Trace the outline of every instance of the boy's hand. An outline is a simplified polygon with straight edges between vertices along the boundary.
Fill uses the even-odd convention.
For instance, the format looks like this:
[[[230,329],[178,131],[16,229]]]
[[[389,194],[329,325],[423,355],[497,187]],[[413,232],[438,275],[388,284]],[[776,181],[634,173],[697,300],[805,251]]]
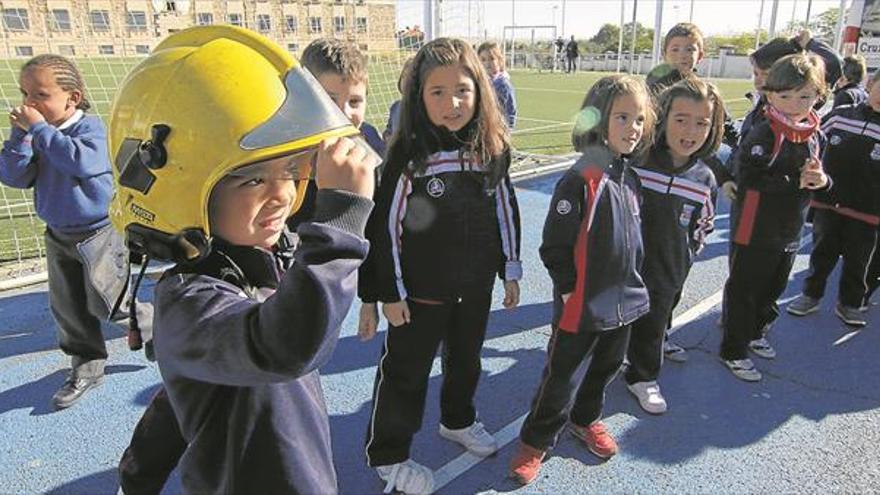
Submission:
[[[354,140],[344,137],[326,139],[321,143],[316,162],[316,182],[319,189],[337,189],[351,192],[367,198],[372,198],[374,189],[374,168],[379,164],[374,154],[369,152]]]
[[[512,309],[518,305],[520,297],[520,288],[517,280],[504,281],[504,286],[505,296],[503,302],[503,306],[508,309]]]
[[[44,116],[37,110],[31,106],[21,105],[23,106],[14,107],[10,112],[10,123],[26,131],[27,131],[34,125],[45,120]]]
[[[367,341],[373,338],[376,333],[378,325],[378,309],[376,303],[362,303],[359,314],[358,335],[361,341]]]
[[[828,179],[827,175],[824,172],[819,161],[814,159],[808,159],[805,165],[802,169],[800,177],[800,188],[804,188],[812,190],[821,189],[827,185]]]
[[[571,295],[571,293],[565,293],[567,294],[562,294],[561,297],[564,304],[567,303],[567,302]]]
[[[410,323],[410,311],[407,303],[405,300],[392,303],[384,303],[382,309],[384,315],[390,324],[396,327],[400,327],[406,324]]]
[[[807,45],[812,38],[812,33],[806,29],[799,32],[796,40],[798,44],[803,50],[807,50]]]
[[[728,200],[733,201],[736,199],[737,193],[737,184],[733,181],[728,181],[723,183],[721,188],[723,194]]]

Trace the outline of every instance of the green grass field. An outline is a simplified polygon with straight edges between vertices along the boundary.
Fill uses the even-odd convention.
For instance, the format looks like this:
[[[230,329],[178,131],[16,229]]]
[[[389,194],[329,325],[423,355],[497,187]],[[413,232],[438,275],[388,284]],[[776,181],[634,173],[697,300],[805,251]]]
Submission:
[[[514,147],[523,152],[550,155],[571,153],[570,136],[573,121],[585,94],[592,84],[606,73],[580,73],[573,75],[516,71],[512,75],[517,94],[519,119],[513,138]],[[0,187],[0,263],[35,257],[41,255],[43,225],[33,214],[30,191],[23,191]],[[77,61],[86,81],[90,99],[97,114],[106,117],[115,90],[128,72],[140,59],[105,58],[90,58]],[[396,86],[399,72],[399,63],[375,60],[370,65],[370,88],[367,120],[382,130],[387,119],[387,110],[391,103],[399,97]],[[17,80],[21,61],[0,61],[0,104],[7,108],[21,103]],[[743,96],[752,86],[749,80],[716,80],[733,118],[741,117],[748,110],[748,103]],[[0,126],[0,133],[5,138],[8,131]]]
[[[513,72],[512,77],[516,91],[519,117],[513,140],[516,148],[520,151],[543,154],[557,154],[571,152],[570,134],[575,116],[587,91],[600,78],[608,74],[592,72],[570,75],[555,73]],[[743,95],[752,88],[751,80],[713,80],[723,95],[729,112],[735,119],[743,116],[749,108],[749,103]]]

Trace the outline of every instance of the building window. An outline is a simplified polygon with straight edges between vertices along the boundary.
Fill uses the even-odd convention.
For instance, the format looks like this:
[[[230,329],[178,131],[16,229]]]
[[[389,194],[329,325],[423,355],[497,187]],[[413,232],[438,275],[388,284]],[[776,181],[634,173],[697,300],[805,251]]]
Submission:
[[[319,34],[322,32],[321,17],[310,17],[309,19],[310,33],[315,33]]]
[[[110,22],[109,11],[105,10],[91,10],[89,16],[90,14],[90,20],[91,26],[93,31],[98,32],[105,32],[110,30]]]
[[[356,29],[357,33],[366,33],[367,31],[367,17],[357,17],[356,20]]]
[[[23,57],[32,57],[34,52],[32,46],[15,46],[15,52],[16,56]]]
[[[29,19],[27,10],[22,8],[8,8],[3,10],[3,22],[6,29],[10,31],[25,31],[29,30]]]
[[[75,45],[58,45],[58,53],[63,56],[75,56],[76,54]]]
[[[113,55],[115,51],[113,45],[98,45],[98,51],[100,55]]]
[[[203,26],[210,25],[214,24],[213,13],[197,13],[197,25]]]
[[[291,33],[296,33],[298,27],[297,18],[291,15],[287,15],[285,18],[285,28],[286,32]]]
[[[131,31],[147,31],[147,26],[146,13],[143,11],[128,11],[127,14],[127,28]]]
[[[71,31],[71,24],[69,11],[65,9],[53,9],[50,13],[49,22],[51,31]]]
[[[150,49],[149,45],[137,45],[136,44],[135,49],[136,54],[141,55],[147,55],[150,53]]]
[[[288,43],[287,46],[288,51],[292,53],[298,53],[299,51],[299,47],[298,43]]]
[[[257,17],[257,23],[258,31],[263,32],[269,32],[271,29],[271,20],[269,15],[263,14],[258,14]]]
[[[345,17],[339,16],[335,16],[334,19],[334,29],[335,33],[343,33],[345,30]]]
[[[227,17],[227,21],[230,25],[242,27],[243,26],[242,15],[238,13],[230,13]]]

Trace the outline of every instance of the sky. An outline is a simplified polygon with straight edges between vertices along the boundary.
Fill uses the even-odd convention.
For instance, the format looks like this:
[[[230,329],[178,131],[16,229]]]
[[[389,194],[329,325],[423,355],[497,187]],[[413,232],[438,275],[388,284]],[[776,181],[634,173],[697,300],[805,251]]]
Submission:
[[[557,26],[557,34],[568,36],[572,34],[579,38],[591,38],[604,23],[620,24],[621,2],[624,6],[626,23],[631,21],[634,0],[547,0],[433,0],[441,2],[440,15],[444,19],[442,35],[482,37],[501,39],[504,26],[514,25],[514,12],[516,26],[533,25]],[[736,33],[755,30],[758,26],[761,0],[693,0],[693,21],[707,35]],[[809,0],[780,0],[777,15],[777,30],[783,29],[793,19],[803,21],[806,17]],[[663,33],[677,22],[689,21],[692,0],[663,0]],[[399,27],[423,25],[423,6],[427,0],[397,0]],[[637,21],[650,27],[654,25],[657,0],[638,0]],[[813,0],[809,15],[815,16],[832,7],[839,7],[841,0]],[[761,24],[765,30],[769,28],[773,0],[766,0]],[[516,36],[526,38],[530,37],[530,30],[520,30]],[[536,37],[542,37],[540,33],[552,33],[549,28],[536,29]],[[565,22],[563,27],[563,9],[565,13]]]

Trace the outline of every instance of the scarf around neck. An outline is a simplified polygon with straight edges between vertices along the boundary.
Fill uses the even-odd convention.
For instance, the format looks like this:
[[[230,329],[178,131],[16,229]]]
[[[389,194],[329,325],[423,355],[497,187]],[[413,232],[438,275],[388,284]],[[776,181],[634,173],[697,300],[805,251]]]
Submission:
[[[772,105],[768,104],[764,106],[764,112],[772,131],[774,135],[774,145],[771,160],[771,165],[775,160],[781,150],[782,143],[786,140],[793,143],[800,143],[809,142],[819,129],[821,124],[820,118],[816,112],[811,109],[805,121],[798,122],[794,122]],[[810,151],[814,158],[818,159],[816,146],[810,146]]]

